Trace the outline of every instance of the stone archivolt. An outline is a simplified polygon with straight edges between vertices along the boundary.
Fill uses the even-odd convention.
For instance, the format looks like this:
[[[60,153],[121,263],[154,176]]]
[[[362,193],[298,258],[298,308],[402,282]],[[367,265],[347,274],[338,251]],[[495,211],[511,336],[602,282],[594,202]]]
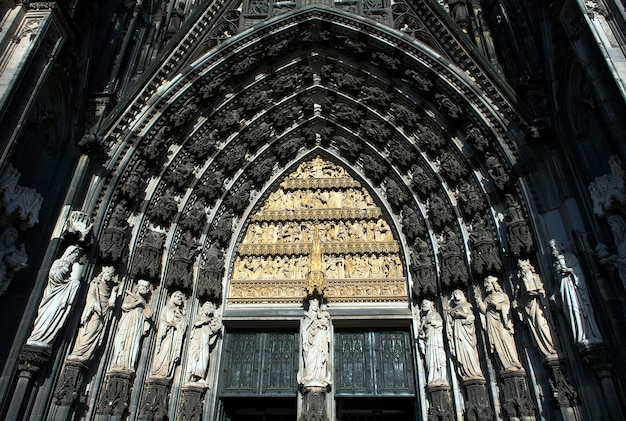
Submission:
[[[238,251],[234,266],[229,296],[230,303],[296,303],[301,301],[311,266],[310,256],[316,229],[322,246],[324,276],[327,281],[327,296],[335,302],[405,301],[407,297],[406,281],[399,255],[399,247],[390,228],[369,193],[341,167],[317,157],[310,161],[302,163],[294,173],[290,174],[253,217]]]

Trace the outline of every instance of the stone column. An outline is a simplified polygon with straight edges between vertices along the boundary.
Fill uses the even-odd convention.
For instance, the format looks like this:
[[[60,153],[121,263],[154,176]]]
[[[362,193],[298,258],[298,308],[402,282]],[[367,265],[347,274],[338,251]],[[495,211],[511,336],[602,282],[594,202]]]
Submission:
[[[428,411],[428,421],[449,420],[454,419],[454,407],[453,409],[450,393],[450,387],[447,385],[439,385],[435,386],[427,386],[427,390],[430,398],[430,405]]]
[[[23,406],[26,395],[30,389],[33,378],[45,364],[47,364],[51,356],[51,349],[46,347],[39,347],[26,344],[22,348],[20,355],[20,362],[18,367],[19,375],[16,387],[12,397],[10,405],[6,415],[6,419],[16,420],[21,418],[24,414],[24,410]]]
[[[580,349],[580,353],[583,360],[593,371],[599,379],[606,408],[610,415],[611,419],[620,420],[626,419],[621,406],[621,401],[617,392],[614,381],[613,370],[612,364],[608,350],[604,344],[595,345],[591,345],[584,348]]]
[[[316,386],[306,386],[301,391],[303,400],[302,411],[299,421],[329,421],[327,413],[327,407],[326,398],[328,390],[326,387]]]
[[[185,384],[181,389],[181,393],[177,408],[176,419],[185,420],[202,419],[204,398],[206,390],[205,386],[194,383]]]
[[[487,421],[493,419],[493,412],[489,400],[485,379],[480,378],[463,380],[466,392],[466,420],[471,421]]]
[[[68,420],[72,409],[78,404],[84,376],[84,372],[87,368],[83,363],[74,361],[68,361],[63,370],[58,381],[53,395],[55,404],[59,407],[55,414],[55,421],[59,421]]]
[[[121,420],[123,415],[127,408],[132,384],[131,380],[133,376],[133,372],[125,371],[109,371],[106,375],[104,385],[101,390],[96,409],[97,414],[109,415],[112,420]]]
[[[503,384],[504,403],[503,408],[511,421],[533,421],[536,419],[535,414],[535,408],[528,389],[525,372],[521,371],[505,371],[500,373]]]
[[[563,361],[557,358],[544,359],[544,365],[551,376],[549,381],[553,396],[559,408],[564,420],[577,418],[573,409],[578,403],[578,395],[571,382],[566,375],[565,365]]]

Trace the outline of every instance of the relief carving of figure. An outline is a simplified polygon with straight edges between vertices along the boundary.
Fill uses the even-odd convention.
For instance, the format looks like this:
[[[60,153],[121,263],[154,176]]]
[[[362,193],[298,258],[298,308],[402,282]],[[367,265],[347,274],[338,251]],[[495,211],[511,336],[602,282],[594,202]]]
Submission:
[[[28,258],[23,244],[16,246],[16,242],[18,235],[17,229],[13,227],[7,227],[0,235],[0,295],[2,295],[7,289],[16,272],[27,267],[26,263]]]
[[[157,378],[164,378],[168,379],[172,377],[177,363],[180,361],[180,355],[184,337],[187,327],[187,322],[185,308],[186,301],[185,296],[181,291],[174,291],[165,306],[162,310],[159,318],[154,358],[150,377]]]
[[[536,272],[529,260],[519,260],[518,263],[519,270],[517,275],[519,280],[516,292],[517,300],[513,303],[523,314],[533,338],[538,348],[544,357],[557,357],[557,352],[555,348],[548,321],[544,313],[545,303],[545,292],[541,278]]]
[[[443,343],[443,320],[439,313],[436,311],[434,302],[429,300],[423,300],[421,304],[421,317],[419,329],[419,334],[420,348],[424,356],[427,376],[427,385],[432,386],[447,385],[446,373],[447,367],[446,355]]]
[[[465,380],[470,379],[480,379],[484,378],[480,364],[477,349],[477,340],[474,323],[475,318],[472,306],[467,300],[463,291],[457,289],[452,292],[450,299],[450,304],[447,310],[451,329],[452,337],[451,349],[456,357],[458,372],[461,378]]]
[[[211,347],[213,346],[217,339],[222,327],[221,318],[216,313],[215,304],[210,301],[206,301],[202,306],[193,324],[189,346],[186,373],[186,380],[204,385],[206,382],[206,377],[209,361]]]
[[[80,325],[74,346],[68,360],[78,361],[82,362],[90,360],[96,348],[101,342],[103,333],[109,318],[117,296],[118,280],[115,274],[115,268],[111,266],[106,266],[102,268],[101,273],[92,280],[86,299],[86,304],[80,320]]]
[[[325,387],[331,383],[329,358],[330,352],[331,332],[330,315],[325,306],[320,306],[318,299],[311,299],[309,303],[309,308],[301,322],[300,336],[302,351],[300,365],[300,369],[298,373],[298,382],[305,387],[312,386]]]
[[[474,292],[478,308],[482,315],[483,327],[487,332],[492,351],[497,355],[501,370],[505,372],[522,370],[517,351],[514,339],[514,330],[513,323],[510,316],[510,301],[507,295],[502,289],[496,277],[489,276],[484,279],[484,285],[487,295],[484,299],[479,285],[474,287]]]
[[[151,328],[152,311],[147,301],[150,294],[150,282],[145,280],[139,280],[134,291],[128,291],[121,307],[122,313],[117,327],[117,331],[113,343],[113,350],[110,371],[119,371],[132,372],[134,371],[142,339]]]
[[[47,348],[52,347],[53,342],[69,316],[82,275],[84,265],[79,262],[82,252],[81,248],[76,245],[69,245],[59,260],[54,260],[48,275],[48,282],[39,305],[37,316],[31,334],[26,343]]]
[[[517,257],[522,253],[529,253],[532,251],[533,247],[532,237],[524,216],[521,206],[515,201],[512,195],[507,194],[505,199],[507,207],[507,215],[505,219],[507,228],[507,240],[510,249]]]
[[[557,240],[551,240],[550,243],[555,261],[554,265],[559,285],[559,291],[555,298],[559,299],[563,311],[570,326],[575,342],[581,345],[602,343],[603,339],[595,319],[585,279],[577,257],[573,254],[566,251],[561,243]]]

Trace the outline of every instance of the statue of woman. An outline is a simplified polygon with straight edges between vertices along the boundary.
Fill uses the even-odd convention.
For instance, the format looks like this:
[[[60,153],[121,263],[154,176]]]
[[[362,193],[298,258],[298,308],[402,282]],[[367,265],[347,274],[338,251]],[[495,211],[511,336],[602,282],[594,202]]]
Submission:
[[[467,300],[463,291],[457,289],[452,292],[448,312],[450,320],[453,344],[452,348],[455,352],[460,377],[465,380],[472,379],[482,379],[484,378],[480,364],[477,349],[477,340],[474,323],[475,319],[472,306]]]
[[[68,318],[77,291],[79,287],[84,265],[79,262],[82,252],[81,248],[75,245],[69,245],[61,257],[54,261],[48,274],[48,282],[39,305],[38,311],[31,334],[27,341],[28,344],[46,348],[51,348],[54,340]]]
[[[558,297],[560,299],[564,313],[570,325],[575,342],[582,345],[601,343],[603,339],[595,320],[585,279],[578,260],[574,254],[565,251],[562,244],[557,240],[551,240],[550,243],[555,260],[554,265],[557,277],[560,283]]]
[[[419,330],[420,347],[424,356],[426,367],[428,386],[447,385],[446,372],[447,363],[446,359],[446,355],[443,343],[443,321],[441,316],[435,309],[434,302],[429,300],[423,300],[421,304],[421,318]]]
[[[481,289],[477,286],[473,287],[478,308],[484,317],[483,320],[483,326],[487,332],[491,347],[491,351],[496,353],[503,371],[515,371],[522,370],[517,351],[514,339],[514,329],[510,314],[510,301],[506,293],[504,293],[496,277],[489,276],[484,280],[484,285],[487,296],[483,299]]]
[[[133,372],[139,352],[142,337],[146,335],[150,328],[150,321],[152,317],[152,311],[149,306],[147,301],[150,293],[150,283],[145,280],[139,280],[135,292],[128,292],[121,306],[122,314],[119,321],[115,338],[113,342],[113,351],[110,371],[116,371]]]
[[[298,374],[298,380],[304,387],[311,386],[320,386],[324,387],[330,384],[330,371],[329,364],[330,342],[330,316],[328,311],[319,308],[319,301],[315,299],[310,300],[309,309],[305,314],[304,318],[301,323],[301,330],[300,335],[302,350],[301,368]]]
[[[180,354],[182,347],[183,340],[187,327],[187,322],[185,308],[185,295],[180,291],[175,291],[171,296],[168,302],[162,310],[159,319],[157,334],[157,339],[151,373],[150,377],[167,378],[171,378],[176,365],[180,359]]]
[[[557,357],[557,352],[555,348],[547,318],[545,317],[543,300],[545,299],[545,293],[542,280],[535,270],[529,260],[519,260],[518,263],[519,270],[518,274],[519,282],[516,294],[519,298],[514,303],[514,307],[522,306],[525,319],[537,346],[544,357]]]
[[[117,277],[115,277],[115,268],[111,266],[106,266],[102,268],[101,273],[94,278],[91,283],[86,300],[86,304],[81,317],[79,331],[72,351],[68,359],[69,360],[85,362],[89,360],[92,356],[96,348],[100,343],[103,332],[110,315],[111,311],[115,304],[115,300],[117,296]]]
[[[195,382],[201,384],[205,384],[205,378],[209,362],[210,352],[211,347],[216,341],[221,328],[221,322],[220,317],[215,314],[215,306],[210,300],[203,304],[193,325],[189,347],[186,374],[186,380],[190,382]]]

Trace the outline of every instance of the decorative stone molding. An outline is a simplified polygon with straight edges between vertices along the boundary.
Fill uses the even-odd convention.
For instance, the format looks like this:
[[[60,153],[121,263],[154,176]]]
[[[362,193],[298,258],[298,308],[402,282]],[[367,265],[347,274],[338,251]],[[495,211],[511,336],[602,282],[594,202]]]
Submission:
[[[51,349],[25,344],[22,348],[20,353],[18,366],[20,373],[20,377],[31,378],[49,361],[51,354]]]
[[[69,216],[65,224],[64,230],[64,234],[76,234],[78,237],[78,241],[85,242],[90,233],[93,226],[93,221],[87,213],[80,211],[72,211]]]
[[[85,367],[82,363],[68,362],[63,369],[57,383],[57,385],[53,395],[55,404],[59,406],[75,406],[78,402],[83,381]]]
[[[521,421],[531,421],[535,420],[535,408],[533,402],[530,397],[525,374],[518,372],[511,372],[507,373],[501,373],[503,384],[502,388],[504,396],[503,408],[510,419],[517,419]]]
[[[465,387],[467,399],[466,408],[466,419],[469,421],[487,421],[493,419],[493,411],[489,399],[486,386],[486,381],[483,379],[469,379],[462,382]]]
[[[451,399],[449,386],[438,386],[428,387],[428,391],[430,396],[430,405],[428,411],[428,420],[430,421],[454,419],[454,411]]]
[[[132,385],[131,381],[133,373],[119,371],[107,373],[100,393],[96,408],[96,413],[121,417],[127,409]]]
[[[2,194],[2,205],[4,206],[6,214],[10,215],[14,214],[18,219],[22,221],[23,228],[29,228],[35,225],[38,221],[38,217],[43,201],[43,197],[34,189],[21,186],[17,184],[20,176],[19,171],[9,164],[0,177],[0,191]]]

